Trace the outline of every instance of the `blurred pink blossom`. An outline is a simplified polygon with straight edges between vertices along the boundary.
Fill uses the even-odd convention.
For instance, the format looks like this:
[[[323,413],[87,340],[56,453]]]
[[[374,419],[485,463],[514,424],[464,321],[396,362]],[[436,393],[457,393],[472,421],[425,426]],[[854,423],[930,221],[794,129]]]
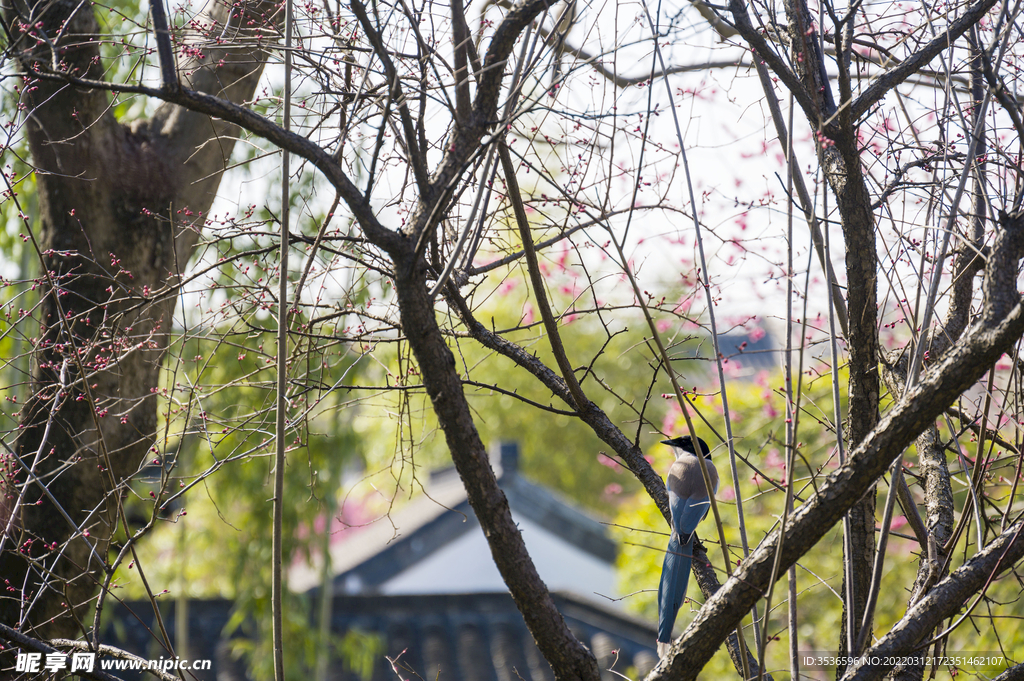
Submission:
[[[765,463],[766,467],[784,471],[786,464],[785,459],[780,454],[779,449],[773,448],[768,453],[765,459]]]

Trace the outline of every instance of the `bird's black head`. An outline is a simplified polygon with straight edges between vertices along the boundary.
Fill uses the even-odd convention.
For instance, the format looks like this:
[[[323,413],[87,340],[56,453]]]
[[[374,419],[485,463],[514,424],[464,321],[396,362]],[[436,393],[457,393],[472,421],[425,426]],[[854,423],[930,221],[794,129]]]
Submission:
[[[678,448],[696,455],[697,454],[690,436],[687,435],[669,440],[662,441],[662,443]],[[710,450],[706,442],[702,438],[697,438],[703,454],[705,458],[710,459],[711,457]]]

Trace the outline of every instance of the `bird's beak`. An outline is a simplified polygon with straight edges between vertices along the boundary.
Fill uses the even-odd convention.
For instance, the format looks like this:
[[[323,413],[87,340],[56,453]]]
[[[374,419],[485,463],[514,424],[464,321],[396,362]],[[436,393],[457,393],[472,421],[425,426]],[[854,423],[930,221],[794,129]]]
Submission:
[[[670,446],[672,445],[672,441],[670,440],[665,440],[660,442],[663,444],[670,445]]]

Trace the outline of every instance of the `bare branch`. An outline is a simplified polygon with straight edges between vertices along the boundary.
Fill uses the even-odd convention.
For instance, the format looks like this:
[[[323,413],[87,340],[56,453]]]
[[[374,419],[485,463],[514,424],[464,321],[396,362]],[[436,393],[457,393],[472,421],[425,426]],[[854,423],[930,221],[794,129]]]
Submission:
[[[942,51],[948,48],[983,17],[996,4],[997,0],[977,0],[937,36],[892,69],[876,77],[873,81],[852,103],[852,118],[858,120],[890,91],[923,68]]]

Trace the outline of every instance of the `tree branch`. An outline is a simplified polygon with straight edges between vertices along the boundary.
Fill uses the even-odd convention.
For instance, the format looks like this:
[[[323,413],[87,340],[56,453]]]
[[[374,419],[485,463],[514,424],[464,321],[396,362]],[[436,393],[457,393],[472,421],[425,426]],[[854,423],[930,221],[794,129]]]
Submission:
[[[408,262],[411,256],[407,251],[406,262],[396,265],[395,288],[401,313],[402,327],[414,355],[454,464],[466,490],[468,499],[486,537],[493,559],[541,653],[550,664],[558,681],[600,681],[600,672],[594,655],[575,638],[557,609],[526,548],[522,536],[511,515],[506,497],[499,487],[467,402],[453,356],[437,324],[433,303],[426,285],[424,269]]]
[[[1020,663],[1006,669],[1003,673],[993,679],[993,681],[1024,681],[1024,663]]]
[[[476,320],[465,301],[450,284],[446,290],[446,298],[456,310],[470,336],[487,348],[500,354],[535,376],[544,385],[567,404],[573,407],[573,398],[562,378],[532,354],[498,334],[492,332]],[[670,518],[667,492],[664,482],[646,460],[641,449],[628,440],[597,405],[579,416],[589,426],[600,439],[610,446],[644,487],[666,519]]]
[[[148,668],[147,661],[123,650],[112,646],[100,645],[94,649],[84,642],[61,639],[56,639],[46,642],[30,637],[0,622],[0,637],[24,650],[45,654],[49,654],[72,650],[83,652],[93,652],[110,656],[119,659],[141,662],[140,670],[148,672],[162,681],[180,681],[179,677],[170,674],[161,670]],[[120,678],[101,670],[97,669],[93,671],[78,670],[75,675],[99,681],[120,681]]]
[[[554,316],[551,311],[532,238],[530,225],[522,200],[514,168],[507,145],[502,139],[498,144],[498,153],[505,176],[509,199],[512,203],[527,263],[535,299],[543,321],[555,359],[572,399],[571,405],[580,413],[587,411],[591,408],[591,402],[584,393],[577,379],[564,349]]]
[[[775,52],[761,34],[752,24],[744,0],[729,0],[729,7],[734,19],[734,23],[740,35],[753,49],[756,53],[769,67],[783,83],[803,110],[808,120],[815,124],[819,119],[819,109],[816,99],[804,86],[800,79],[786,64],[784,60]]]
[[[160,89],[141,86],[121,86],[49,72],[32,71],[31,75],[42,80],[57,81],[85,88],[151,96],[205,115],[226,120],[262,138],[307,160],[322,173],[341,195],[371,242],[389,252],[403,248],[404,238],[381,225],[367,199],[347,176],[331,154],[305,137],[286,130],[269,119],[233,102],[184,87],[177,93],[168,93]]]
[[[852,103],[852,119],[857,121],[892,89],[923,68],[938,54],[949,47],[984,16],[996,4],[998,0],[976,0],[965,12],[928,43],[894,68],[879,76]]]
[[[162,79],[162,86],[172,92],[180,87],[176,65],[163,0],[153,0],[150,5],[151,13],[153,19],[155,38],[157,43]]]
[[[412,167],[418,188],[422,197],[431,197],[434,191],[427,174],[425,150],[421,150],[416,132],[416,127],[409,112],[408,104],[401,86],[400,78],[396,68],[381,37],[367,15],[366,9],[361,0],[350,0],[351,7],[374,49],[376,56],[381,60],[388,80],[392,98],[398,108],[408,150],[408,161]],[[382,121],[381,126],[387,125],[387,121]]]

